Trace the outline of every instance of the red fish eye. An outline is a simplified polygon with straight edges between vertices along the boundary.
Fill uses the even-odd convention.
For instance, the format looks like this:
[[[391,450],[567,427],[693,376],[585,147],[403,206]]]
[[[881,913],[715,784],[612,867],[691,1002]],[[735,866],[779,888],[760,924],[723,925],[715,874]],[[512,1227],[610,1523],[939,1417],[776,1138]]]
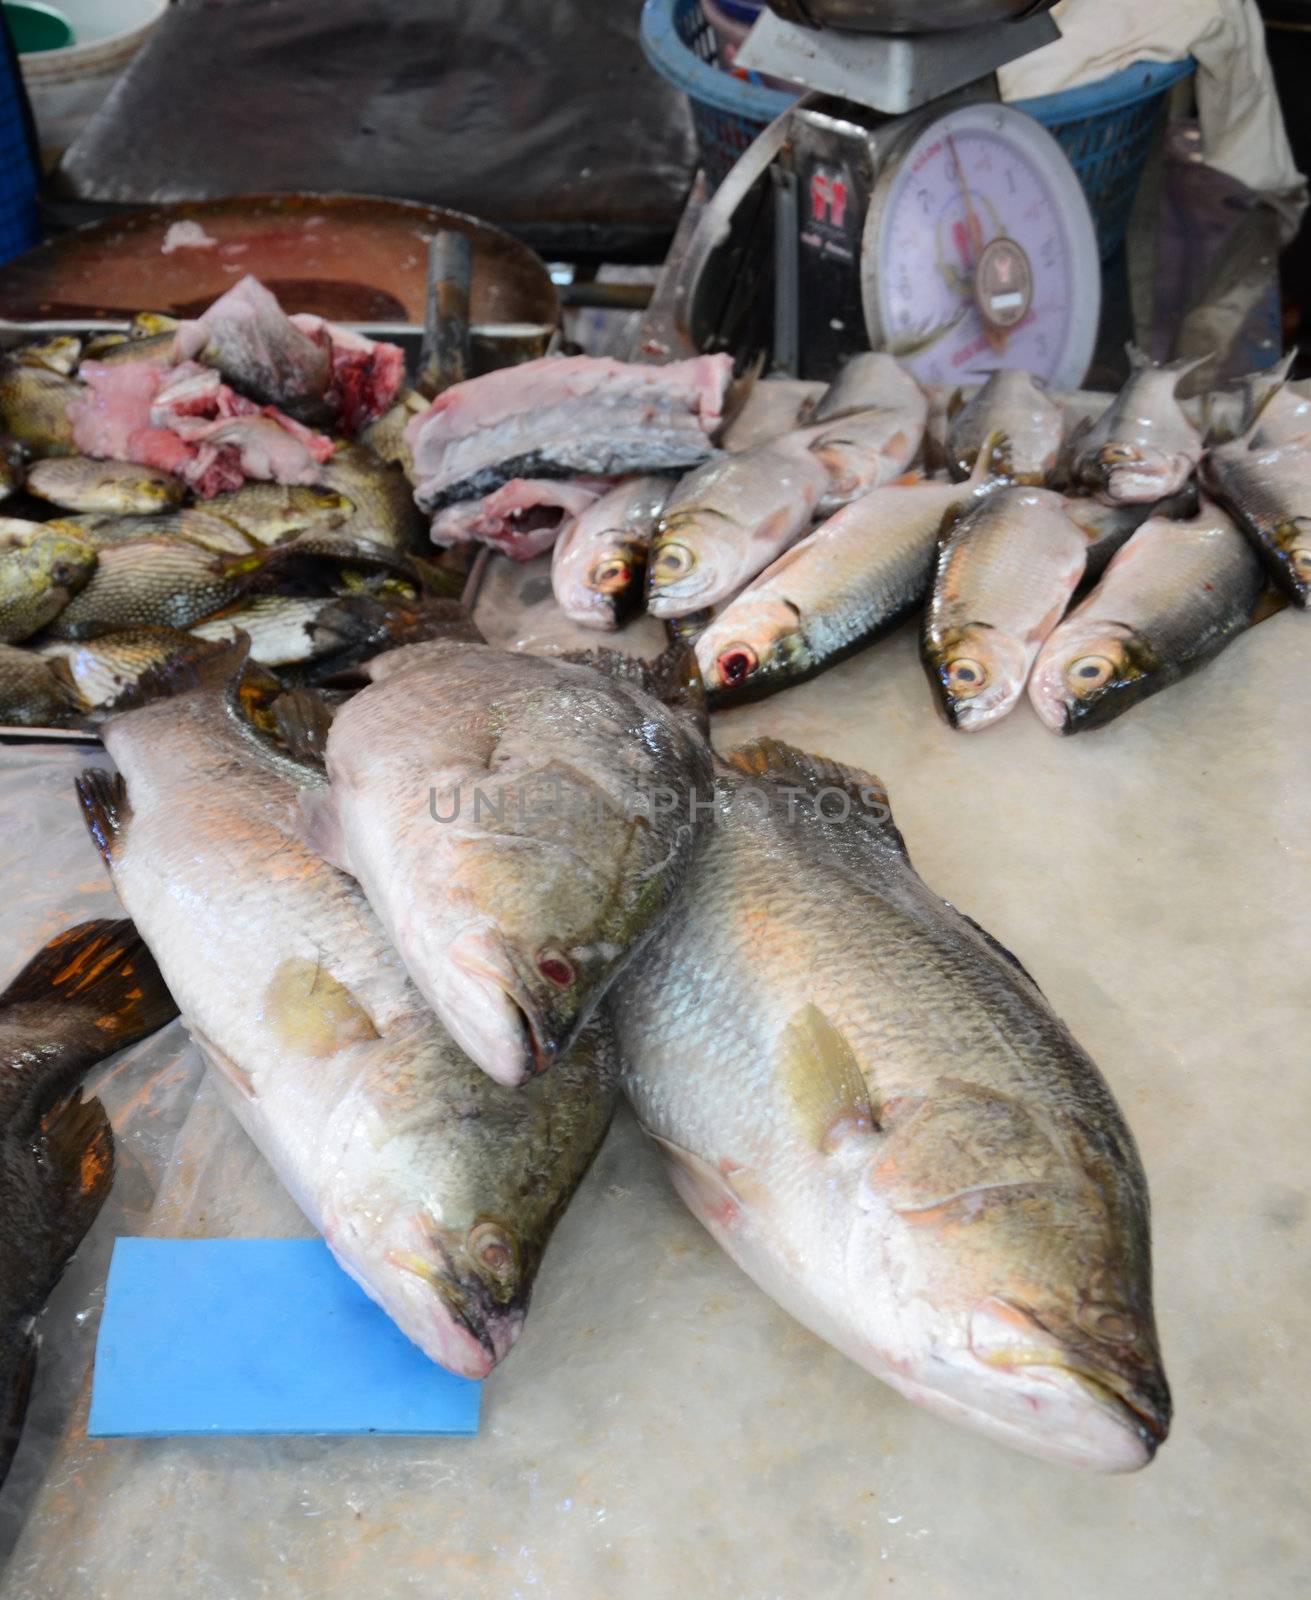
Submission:
[[[723,679],[727,684],[734,685],[742,683],[758,665],[758,658],[754,650],[745,645],[733,645],[719,656],[717,665]]]
[[[571,963],[557,951],[547,950],[540,953],[537,958],[538,969],[547,980],[558,987],[565,988],[573,981],[574,973]]]

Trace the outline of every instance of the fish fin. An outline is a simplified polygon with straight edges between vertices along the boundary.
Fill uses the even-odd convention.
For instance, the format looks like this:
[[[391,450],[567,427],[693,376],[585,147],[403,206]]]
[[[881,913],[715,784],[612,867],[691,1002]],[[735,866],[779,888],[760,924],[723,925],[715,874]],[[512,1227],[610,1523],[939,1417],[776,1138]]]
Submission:
[[[839,790],[851,800],[851,813],[873,823],[905,853],[904,843],[893,821],[886,788],[878,778],[860,769],[807,753],[766,735],[740,747],[721,758],[731,769],[746,777],[771,779],[818,796],[829,790]]]
[[[322,696],[311,689],[300,688],[283,692],[272,702],[271,713],[276,733],[293,758],[320,770],[324,769],[326,744],[335,710]]]
[[[99,768],[85,769],[74,782],[88,829],[106,865],[112,866],[114,856],[131,815],[125,780],[120,773],[111,773]]]
[[[1041,993],[1040,986],[1017,956],[973,918],[960,911],[949,902],[944,901],[944,905],[961,917],[963,921],[976,931],[993,951],[1016,969]]]
[[[778,1073],[801,1136],[818,1151],[827,1152],[854,1138],[863,1138],[879,1130],[878,1112],[872,1103],[869,1087],[848,1041],[821,1010],[812,1003],[805,1004],[789,1020],[781,1033],[776,1058]]]
[[[64,1226],[55,1232],[55,1247],[65,1259],[70,1241],[79,1242],[97,1215],[112,1185],[114,1172],[114,1143],[110,1121],[99,1099],[83,1101],[77,1092],[56,1105],[43,1120],[37,1137],[56,1174]]]
[[[289,956],[273,973],[263,994],[263,1014],[270,1033],[282,1048],[311,1057],[329,1056],[353,1044],[378,1039],[378,1030],[358,997],[318,960]]]
[[[990,433],[980,448],[968,481],[976,482],[995,477],[1011,478],[1014,474],[1014,450],[1012,438],[1002,430],[998,429]]]
[[[237,629],[231,639],[214,642],[194,639],[194,648],[181,649],[168,659],[151,665],[107,709],[112,713],[131,711],[157,700],[192,694],[235,694],[247,665],[250,648],[249,635]]]
[[[948,421],[953,421],[964,408],[966,404],[962,389],[957,387],[948,399],[945,406],[945,414]]]
[[[677,636],[671,636],[665,650],[650,660],[603,647],[565,653],[556,659],[593,669],[617,681],[635,685],[673,710],[687,716],[704,736],[709,728],[707,694],[693,648]]]
[[[708,1225],[712,1224],[724,1230],[731,1230],[739,1218],[742,1207],[741,1198],[726,1175],[702,1157],[648,1130],[648,1135],[660,1150],[669,1169],[675,1188],[693,1214]]]
[[[324,788],[301,790],[298,799],[299,816],[296,831],[303,842],[315,853],[330,864],[347,873],[351,872],[349,852],[330,789]]]
[[[253,1102],[259,1097],[251,1074],[243,1068],[227,1053],[198,1028],[187,1021],[188,1031],[207,1063],[219,1078],[228,1083],[243,1099]]]
[[[55,1000],[94,1011],[96,1028],[106,1042],[105,1054],[157,1031],[177,1014],[176,1007],[151,954],[130,919],[102,919],[77,924],[55,937],[22,969],[0,997],[0,1009],[17,1004]]]
[[[1127,342],[1125,347],[1132,373],[1155,369],[1173,375],[1177,383],[1189,373],[1199,369],[1214,358],[1215,351],[1208,352],[1199,357],[1181,358],[1166,362],[1157,362],[1132,340]]]
[[[0,1371],[7,1371],[8,1377],[0,1388],[0,1486],[3,1484],[19,1443],[35,1377],[39,1342],[34,1330],[14,1333],[7,1347],[0,1344]],[[17,1361],[10,1360],[10,1352],[17,1349]]]

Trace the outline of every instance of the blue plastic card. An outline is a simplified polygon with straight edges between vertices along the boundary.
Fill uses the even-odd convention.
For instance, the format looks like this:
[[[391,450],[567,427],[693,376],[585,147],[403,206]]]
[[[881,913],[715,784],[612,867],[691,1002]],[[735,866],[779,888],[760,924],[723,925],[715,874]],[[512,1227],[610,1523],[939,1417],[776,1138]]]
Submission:
[[[321,1239],[234,1239],[186,1240],[119,1238],[115,1243],[98,1340],[88,1434],[95,1437],[197,1435],[476,1434],[482,1385],[442,1370],[420,1352],[337,1264]]]

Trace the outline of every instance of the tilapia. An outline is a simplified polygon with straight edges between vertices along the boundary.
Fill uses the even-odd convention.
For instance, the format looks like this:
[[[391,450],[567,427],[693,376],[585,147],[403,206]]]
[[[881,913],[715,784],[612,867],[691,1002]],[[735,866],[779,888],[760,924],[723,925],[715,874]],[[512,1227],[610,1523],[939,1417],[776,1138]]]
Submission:
[[[552,549],[551,583],[556,600],[566,617],[584,627],[613,630],[642,605],[648,550],[657,519],[674,486],[670,478],[647,475],[626,482],[600,498],[566,526]]]
[[[70,721],[77,706],[76,697],[69,693],[59,676],[52,671],[49,663],[29,650],[0,644],[0,725],[48,727],[61,726]]]
[[[32,636],[58,616],[88,584],[97,568],[97,553],[88,543],[68,532],[46,529],[25,543],[0,550],[0,643],[18,643]]]
[[[943,539],[937,558],[931,597],[924,619],[921,653],[939,704],[951,726],[974,732],[1006,715],[1019,699],[1039,648],[1060,619],[1085,569],[1086,537],[1067,515],[1062,497],[1042,488],[1016,487],[998,490],[954,525]]]
[[[36,455],[43,456],[72,455],[75,451],[69,405],[84,393],[81,383],[59,372],[41,365],[29,365],[11,357],[0,360],[0,430]]]
[[[877,779],[765,739],[732,755],[719,787],[714,847],[699,857],[681,912],[654,939],[612,1000],[628,1097],[691,1211],[742,1269],[800,1322],[914,1402],[1034,1455],[1108,1472],[1143,1467],[1166,1435],[1172,1411],[1152,1311],[1148,1195],[1135,1144],[1102,1077],[1013,956],[929,889],[913,870]]]
[[[27,475],[28,492],[71,512],[146,516],[178,506],[186,493],[183,480],[165,472],[127,462],[73,456],[35,462]]]
[[[919,608],[928,591],[942,525],[1001,483],[987,476],[987,458],[981,458],[975,478],[965,485],[927,482],[887,485],[860,498],[824,522],[753,580],[699,635],[694,649],[713,706],[724,706],[758,698],[808,678],[892,630]]]
[[[99,1100],[81,1101],[76,1085],[97,1062],[164,1026],[177,1012],[154,963],[128,921],[99,921],[80,924],[57,936],[23,969],[0,997],[0,1484],[4,1479],[17,1446],[36,1365],[38,1338],[32,1325],[100,1209],[113,1181],[114,1157],[111,1127]]]
[[[1064,433],[1064,411],[1031,374],[1020,370],[996,369],[968,402],[957,394],[947,441],[948,466],[954,478],[968,478],[981,451],[997,433],[1004,435],[1008,446],[1008,474],[1016,483],[1040,485],[1050,482],[1059,465]]]
[[[239,489],[218,495],[207,501],[205,511],[234,524],[258,544],[273,544],[300,532],[343,529],[356,511],[353,502],[337,489],[314,485],[286,484],[250,481]],[[331,461],[324,470],[331,471]]]
[[[95,572],[78,595],[60,610],[48,627],[48,638],[78,640],[140,626],[184,628],[230,603],[247,587],[251,575],[233,570],[223,557],[184,538],[158,537],[101,547]]]
[[[104,738],[122,777],[87,773],[80,784],[82,801],[120,897],[136,914],[227,1103],[345,1268],[428,1356],[464,1376],[482,1377],[505,1355],[521,1330],[537,1268],[553,1227],[590,1162],[613,1109],[613,1064],[608,1035],[594,1023],[554,1073],[516,1092],[496,1085],[466,1058],[424,1007],[358,888],[307,848],[297,835],[298,795],[323,783],[307,766],[280,755],[242,720],[231,692],[206,676],[196,690],[110,720]]]
[[[45,526],[75,533],[99,551],[117,544],[134,544],[140,539],[181,539],[217,555],[244,556],[259,548],[258,541],[235,522],[203,506],[184,506],[178,511],[164,511],[155,516],[111,517],[93,513],[61,518]]]
[[[733,363],[727,355],[714,355],[659,366],[594,357],[546,357],[486,374],[446,389],[407,426],[418,504],[427,511],[487,496],[512,479],[535,480],[682,470],[698,465],[712,455],[712,439],[719,428]]]
[[[677,617],[718,605],[733,596],[805,532],[820,500],[829,489],[829,474],[810,446],[812,431],[802,430],[739,453],[721,457],[681,479],[666,503],[651,546],[647,575],[649,612],[660,618]]]
[[[1202,363],[1195,359],[1157,366],[1137,348],[1130,346],[1131,376],[1101,417],[1081,437],[1070,439],[1072,481],[1096,492],[1108,502],[1154,502],[1181,490],[1196,468],[1204,449],[1201,435],[1178,401],[1175,388],[1182,378]]]
[[[44,662],[71,701],[84,711],[107,709],[136,686],[144,674],[177,659],[189,659],[208,648],[187,632],[165,627],[137,627],[109,633],[84,641],[54,641],[40,645],[31,659]]]
[[[1029,698],[1042,720],[1057,732],[1072,733],[1101,726],[1140,701],[1180,680],[1206,663],[1248,626],[1264,581],[1261,560],[1230,519],[1214,505],[1203,503],[1196,518],[1184,523],[1157,516],[1144,523],[1112,561],[1099,585],[1054,631],[1038,655],[1029,684]]]
[[[341,530],[350,536],[363,538],[401,550],[422,552],[429,543],[428,521],[415,504],[412,486],[399,466],[382,461],[372,450],[361,444],[340,445],[320,471],[319,485],[343,498],[349,510]]]
[[[514,1086],[563,1057],[603,994],[677,900],[701,834],[695,800],[710,793],[710,754],[702,738],[674,712],[639,689],[587,667],[453,639],[406,647],[373,659],[367,670],[373,682],[338,711],[326,749],[331,791],[309,806],[308,830],[328,856],[358,878],[421,992],[466,1052],[497,1081]]]
[[[1202,477],[1205,488],[1231,512],[1257,549],[1273,582],[1294,605],[1304,608],[1311,606],[1311,449],[1295,444],[1256,449],[1246,436],[1210,452],[1203,463]]]

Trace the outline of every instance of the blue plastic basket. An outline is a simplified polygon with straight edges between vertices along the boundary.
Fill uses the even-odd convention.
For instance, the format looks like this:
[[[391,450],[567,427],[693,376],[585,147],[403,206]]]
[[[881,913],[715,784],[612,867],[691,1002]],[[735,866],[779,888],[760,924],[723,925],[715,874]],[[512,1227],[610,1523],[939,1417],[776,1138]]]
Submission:
[[[1169,89],[1196,70],[1190,57],[1177,63],[1138,63],[1098,82],[1052,95],[1015,103],[1051,131],[1074,166],[1092,209],[1102,259],[1109,257],[1122,242],[1137,190]],[[644,0],[640,38],[647,60],[689,98],[702,164],[712,191],[762,130],[792,103],[793,96],[771,87],[726,74],[716,66],[716,40],[698,0]]]

